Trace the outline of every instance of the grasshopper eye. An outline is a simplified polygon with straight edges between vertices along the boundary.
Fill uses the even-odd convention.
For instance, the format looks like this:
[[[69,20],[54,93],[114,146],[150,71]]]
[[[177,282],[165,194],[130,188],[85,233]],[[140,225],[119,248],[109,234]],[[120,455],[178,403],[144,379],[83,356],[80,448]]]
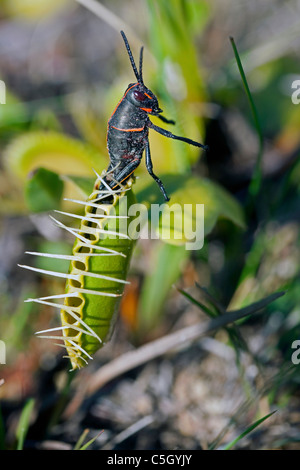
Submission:
[[[137,90],[136,89],[133,93],[134,97],[137,101],[144,101],[146,98],[146,96],[141,92]]]

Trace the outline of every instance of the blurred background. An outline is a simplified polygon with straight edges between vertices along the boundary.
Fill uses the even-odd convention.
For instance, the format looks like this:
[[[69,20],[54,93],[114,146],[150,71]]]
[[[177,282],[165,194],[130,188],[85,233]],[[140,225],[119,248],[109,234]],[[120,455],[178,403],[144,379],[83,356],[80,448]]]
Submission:
[[[89,449],[211,449],[224,447],[259,419],[277,411],[236,444],[234,448],[259,449],[300,449],[299,368],[297,360],[292,361],[293,342],[300,339],[299,241],[300,105],[292,103],[293,82],[300,79],[300,1],[166,0],[91,1],[59,0],[0,0],[0,78],[6,85],[1,87],[0,122],[0,339],[6,343],[6,364],[0,364],[0,447],[8,450],[20,445],[19,422],[27,417],[28,432],[21,447],[35,449],[74,448],[81,438],[95,438]],[[83,184],[93,180],[93,168],[100,172],[107,167],[106,126],[112,111],[134,78],[119,30],[124,29],[136,59],[144,44],[144,82],[158,97],[165,116],[176,121],[175,127],[164,126],[154,117],[152,122],[210,146],[207,153],[150,132],[150,143],[154,169],[165,184],[174,202],[205,203],[205,244],[200,251],[186,251],[184,245],[155,240],[140,240],[135,248],[129,278],[112,341],[95,355],[93,363],[70,379],[69,366],[59,347],[35,337],[34,332],[60,324],[57,314],[47,307],[23,302],[27,298],[63,292],[63,282],[20,269],[17,264],[30,264],[25,251],[71,252],[71,239],[51,222],[48,211],[61,208],[75,209],[62,198],[82,195]],[[89,397],[79,393],[84,383],[90,383],[104,364],[150,341],[229,310],[241,309],[282,290],[286,292],[257,314],[231,328],[224,328],[168,354],[134,368],[95,388]],[[159,192],[142,163],[137,172],[136,193],[138,201],[161,202]],[[69,265],[40,259],[34,261],[39,268],[67,271]],[[251,93],[247,94],[230,39],[233,36]]]

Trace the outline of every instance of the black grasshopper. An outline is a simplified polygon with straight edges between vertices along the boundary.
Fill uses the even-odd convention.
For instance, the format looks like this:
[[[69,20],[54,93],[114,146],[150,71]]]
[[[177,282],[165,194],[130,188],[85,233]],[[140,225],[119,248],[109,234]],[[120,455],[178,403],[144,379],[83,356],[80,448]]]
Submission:
[[[152,115],[156,116],[166,123],[174,124],[174,121],[167,119],[161,115],[162,111],[159,106],[157,98],[144,84],[142,72],[143,62],[143,46],[140,51],[139,66],[138,72],[127,38],[122,30],[121,32],[137,82],[129,84],[123,96],[114,110],[108,122],[107,141],[110,163],[104,178],[105,181],[112,189],[128,179],[140,164],[145,149],[146,166],[149,173],[157,183],[166,201],[170,200],[162,182],[153,172],[148,135],[150,128],[166,137],[179,140],[195,146],[207,149],[207,147],[188,138],[177,136],[166,130],[153,124],[147,115]],[[105,190],[103,183],[100,188]]]

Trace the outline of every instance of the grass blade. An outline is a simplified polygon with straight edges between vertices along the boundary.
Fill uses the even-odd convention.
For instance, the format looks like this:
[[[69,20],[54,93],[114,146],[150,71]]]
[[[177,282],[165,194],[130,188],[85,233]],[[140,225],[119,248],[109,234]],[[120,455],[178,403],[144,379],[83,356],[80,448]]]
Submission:
[[[177,290],[192,303],[198,307],[199,309],[203,310],[206,314],[212,318],[216,317],[217,316],[216,313],[211,310],[204,304],[193,297],[193,296],[186,292],[182,289],[177,287]]]
[[[17,442],[17,450],[22,450],[24,445],[25,438],[30,424],[30,420],[34,404],[34,399],[29,399],[25,404],[21,414],[16,432]]]
[[[262,167],[263,145],[264,147],[263,139],[263,135],[256,108],[244,71],[233,37],[230,37],[230,39],[234,53],[237,64],[241,77],[246,93],[247,97],[249,101],[251,110],[253,115],[255,127],[256,129],[259,141],[259,148],[256,162],[252,178],[249,189],[251,195],[253,196],[257,195],[260,189],[262,180]]]
[[[79,446],[78,448],[77,446],[77,450],[86,450],[100,435],[105,431],[101,430],[97,435],[84,444]],[[84,440],[82,440],[81,445],[83,441]],[[83,439],[85,436],[84,434]]]
[[[223,448],[223,450],[230,450],[237,442],[243,438],[248,434],[251,432],[259,425],[264,421],[267,419],[277,411],[274,411],[259,419],[252,424],[242,433],[236,438],[234,439]]]

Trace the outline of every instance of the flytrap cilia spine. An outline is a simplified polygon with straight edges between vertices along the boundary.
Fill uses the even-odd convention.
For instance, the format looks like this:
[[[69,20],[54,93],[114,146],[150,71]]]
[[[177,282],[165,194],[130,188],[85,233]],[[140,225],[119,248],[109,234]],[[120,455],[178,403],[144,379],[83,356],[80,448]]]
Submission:
[[[32,255],[69,260],[70,266],[68,273],[55,272],[28,266],[20,266],[34,271],[66,279],[66,289],[64,294],[55,295],[27,300],[58,308],[61,313],[61,326],[38,332],[40,336],[58,341],[58,344],[66,348],[73,369],[77,369],[87,364],[94,354],[109,338],[113,328],[120,298],[123,292],[134,242],[128,235],[128,226],[130,219],[124,211],[124,204],[128,210],[135,200],[131,187],[133,182],[133,173],[140,163],[145,150],[146,168],[158,185],[166,201],[169,200],[162,181],[154,174],[152,165],[148,135],[150,128],[164,136],[206,149],[203,145],[188,138],[175,135],[168,131],[153,124],[147,116],[152,115],[159,117],[164,123],[174,124],[174,121],[167,119],[161,115],[162,111],[159,107],[157,97],[144,85],[142,72],[143,60],[143,47],[140,51],[139,66],[138,71],[125,33],[121,32],[137,82],[129,85],[109,119],[107,134],[107,145],[110,161],[108,168],[101,176],[97,174],[94,190],[86,201],[72,201],[85,206],[85,213],[81,216],[76,214],[61,212],[64,216],[80,220],[80,228],[72,228],[53,218],[55,223],[76,237],[72,254],[68,256],[43,253],[28,252]]]

